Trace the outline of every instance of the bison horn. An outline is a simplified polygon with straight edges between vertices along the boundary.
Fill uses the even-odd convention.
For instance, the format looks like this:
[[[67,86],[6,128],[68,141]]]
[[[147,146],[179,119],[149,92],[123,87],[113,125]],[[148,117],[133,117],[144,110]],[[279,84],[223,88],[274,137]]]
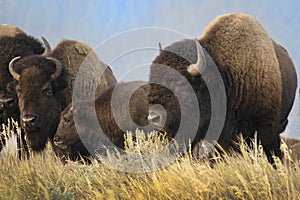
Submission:
[[[20,76],[14,69],[14,63],[22,57],[19,56],[14,58],[10,61],[9,66],[9,71],[10,73],[13,77],[15,79],[18,81],[19,81]]]
[[[204,72],[206,68],[206,61],[204,53],[202,48],[197,39],[195,39],[196,46],[197,50],[197,62],[195,64],[191,64],[187,67],[187,71],[193,76],[197,76]]]
[[[51,50],[50,44],[48,42],[44,37],[41,37],[43,41],[45,49],[42,55],[43,56],[47,55]]]
[[[51,76],[51,80],[53,80],[57,78],[61,75],[62,69],[63,67],[60,61],[54,58],[50,57],[46,57],[46,59],[52,61],[56,66],[56,70]]]
[[[162,46],[160,42],[159,42],[158,46],[159,44],[159,51],[161,54],[162,50]]]

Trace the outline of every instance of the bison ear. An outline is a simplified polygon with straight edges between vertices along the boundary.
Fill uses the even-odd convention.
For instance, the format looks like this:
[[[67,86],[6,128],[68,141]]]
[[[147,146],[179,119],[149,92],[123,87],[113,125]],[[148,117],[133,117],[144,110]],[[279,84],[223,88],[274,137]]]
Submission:
[[[197,39],[193,40],[195,41],[197,52],[197,62],[195,64],[191,64],[187,67],[187,71],[188,71],[190,75],[194,76],[198,76],[204,72],[206,68],[206,58],[203,50],[200,44]]]

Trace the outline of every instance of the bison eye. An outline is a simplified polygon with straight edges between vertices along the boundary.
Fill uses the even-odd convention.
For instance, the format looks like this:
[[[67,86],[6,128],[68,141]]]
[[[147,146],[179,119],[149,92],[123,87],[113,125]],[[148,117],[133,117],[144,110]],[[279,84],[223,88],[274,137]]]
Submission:
[[[64,116],[63,117],[64,122],[70,122],[70,119],[68,117]]]
[[[13,82],[9,82],[11,83],[8,83],[7,87],[7,91],[10,92],[14,91],[15,84]]]
[[[53,96],[53,90],[52,89],[48,89],[45,91],[45,95],[49,97]]]

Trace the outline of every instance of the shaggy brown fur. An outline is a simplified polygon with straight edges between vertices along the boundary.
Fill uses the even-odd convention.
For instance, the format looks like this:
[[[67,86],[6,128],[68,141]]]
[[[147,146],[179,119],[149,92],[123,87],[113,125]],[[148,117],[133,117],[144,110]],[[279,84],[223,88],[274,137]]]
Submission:
[[[201,45],[206,49],[217,65],[222,74],[228,74],[232,80],[231,92],[228,96],[233,102],[232,108],[242,115],[245,114],[253,119],[254,115],[257,121],[263,119],[273,123],[278,123],[278,117],[281,106],[281,102],[282,86],[279,65],[276,56],[272,41],[257,20],[245,14],[231,14],[216,18],[206,29],[200,39]],[[236,116],[239,118],[246,118],[246,116]],[[251,104],[251,108],[246,106]]]
[[[282,110],[282,91],[294,88],[296,83],[292,82],[291,86],[288,82],[282,84],[280,70],[290,73],[294,76],[293,71],[289,68],[294,68],[287,53],[283,51],[279,46],[274,47],[273,42],[269,37],[266,32],[256,19],[244,14],[231,14],[216,18],[206,29],[200,39],[200,42],[205,51],[205,56],[208,61],[204,75],[210,72],[210,58],[216,64],[221,75],[225,86],[227,98],[227,110],[225,123],[218,142],[225,151],[235,148],[233,144],[237,139],[237,135],[241,132],[248,142],[253,137],[256,130],[269,160],[273,163],[272,152],[277,156],[281,157],[279,133],[285,128],[284,124],[294,99],[294,91],[290,91],[291,95],[283,101],[287,104]],[[158,57],[154,60],[150,70],[150,82],[156,82],[159,80],[165,80],[170,86],[170,88],[182,87],[182,91],[185,91],[184,87],[178,85],[175,80],[171,80],[172,74],[168,73],[162,73],[162,67],[155,64],[157,63],[169,66],[175,69],[185,76],[193,88],[199,102],[201,117],[199,123],[198,132],[191,146],[193,146],[205,137],[210,117],[210,99],[208,90],[201,76],[191,76],[186,69],[189,64],[196,62],[196,48],[193,41],[187,40],[175,43],[163,50]],[[162,104],[168,112],[167,122],[164,128],[173,135],[176,134],[176,130],[180,122],[180,111],[176,102],[166,89],[154,85],[151,89],[149,95],[149,101],[153,104]],[[186,116],[189,121],[196,121],[195,116]],[[188,94],[182,93],[186,98],[188,102]],[[279,63],[278,58],[282,60]],[[278,64],[282,64],[281,68]],[[213,84],[213,81],[208,84]]]
[[[111,69],[99,59],[93,49],[83,42],[79,41],[71,40],[62,40],[57,46],[49,55],[61,61],[64,65],[68,72],[68,83],[66,100],[68,105],[71,101],[75,78],[79,76],[78,75],[80,67],[88,68],[88,70],[85,70],[82,75],[84,79],[81,83],[84,83],[78,91],[87,93],[86,96],[89,96],[91,91],[96,90],[95,96],[97,96],[104,92],[106,89],[114,85],[116,81]],[[97,88],[91,88],[91,83],[94,79],[99,77],[93,77],[100,73],[104,67],[108,67],[98,83],[96,84]]]
[[[58,44],[54,50],[45,56],[29,56],[15,63],[14,68],[15,70],[20,76],[17,86],[17,90],[19,97],[19,103],[21,115],[21,124],[25,131],[28,142],[33,151],[42,151],[45,147],[48,137],[52,142],[59,120],[60,112],[71,102],[72,96],[72,92],[75,78],[79,69],[83,62],[89,68],[84,72],[88,75],[95,74],[106,66],[105,64],[101,62],[97,56],[90,47],[82,42],[69,40],[64,40]],[[97,93],[99,94],[103,92],[112,85],[114,85],[116,81],[109,67],[108,67],[103,76],[97,89]],[[58,59],[63,65],[63,69],[61,75],[53,81],[49,77],[55,72],[56,68],[53,62],[46,59],[46,57],[52,57]],[[22,118],[27,115],[33,115],[37,117],[34,123],[26,124]],[[91,81],[95,81],[87,78],[86,81],[88,86],[91,85]],[[91,58],[86,61],[84,59],[88,57]],[[95,88],[86,88],[92,90]],[[84,93],[86,90],[82,90]]]
[[[147,118],[149,109],[147,99],[147,93],[150,86],[142,82],[130,82],[128,83],[122,83],[118,84],[118,89],[114,91],[115,87],[110,88],[107,91],[97,98],[94,105],[93,101],[87,101],[77,102],[72,105],[70,105],[62,112],[60,122],[54,139],[55,143],[62,153],[72,160],[77,160],[80,155],[84,157],[89,156],[91,151],[108,144],[108,140],[122,149],[124,146],[124,133],[127,130],[134,131],[137,127],[129,123],[129,119],[131,119],[139,126],[144,126],[149,124]],[[96,109],[97,118],[104,134],[106,135],[107,139],[104,139],[94,128],[92,116],[93,109]],[[129,107],[130,116],[126,116],[124,113],[128,106],[124,104],[123,98],[128,97],[130,89],[137,86],[141,86],[134,92],[130,98]],[[116,117],[112,113],[111,102],[112,92],[121,92],[122,98],[115,99],[116,101]],[[73,117],[73,113],[80,118],[76,127],[75,126]],[[117,125],[114,117],[121,119],[121,123]],[[89,148],[90,153],[84,145],[87,144],[93,148]],[[120,125],[126,130],[121,130],[118,125]],[[81,139],[85,140],[83,145]],[[77,131],[81,134],[80,138]]]
[[[0,37],[7,36],[13,37],[20,34],[25,34],[22,30],[17,27],[4,24],[0,24]]]

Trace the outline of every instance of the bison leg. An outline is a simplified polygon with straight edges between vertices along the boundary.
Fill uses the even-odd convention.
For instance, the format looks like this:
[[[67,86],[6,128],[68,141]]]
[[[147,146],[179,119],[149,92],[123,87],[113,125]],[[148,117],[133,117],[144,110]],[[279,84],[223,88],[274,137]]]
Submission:
[[[274,155],[282,159],[283,156],[281,151],[280,148],[280,137],[276,130],[277,129],[273,127],[275,126],[261,126],[257,131],[258,135],[258,139],[261,143],[265,152],[269,162],[272,164],[274,164],[274,160],[273,155]]]
[[[226,153],[235,152],[240,152],[240,150],[237,144],[238,135],[238,131],[236,127],[234,125],[234,118],[231,116],[227,116],[227,121],[226,119],[225,124],[221,134],[218,140],[218,144],[214,146],[215,151],[221,156],[226,152]],[[211,152],[209,156],[210,159],[213,160],[213,152]]]

